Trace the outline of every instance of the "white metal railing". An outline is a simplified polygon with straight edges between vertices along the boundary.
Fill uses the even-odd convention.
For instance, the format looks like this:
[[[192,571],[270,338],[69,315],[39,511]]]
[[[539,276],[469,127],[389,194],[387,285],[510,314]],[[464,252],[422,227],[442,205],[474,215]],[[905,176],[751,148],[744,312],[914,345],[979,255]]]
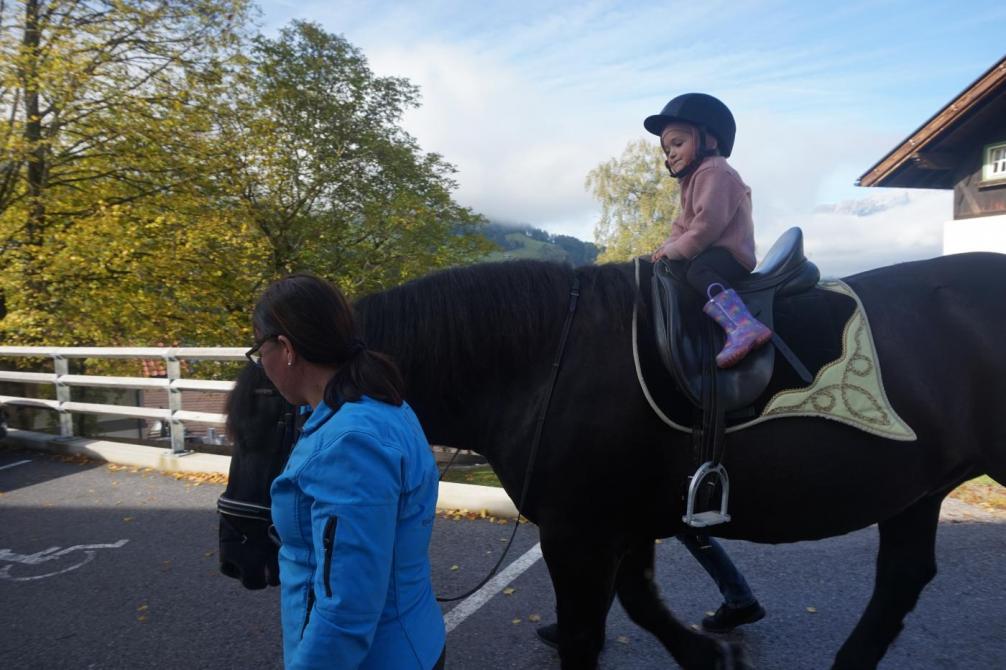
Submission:
[[[55,385],[56,400],[0,395],[0,405],[8,404],[44,408],[59,412],[60,437],[73,437],[72,413],[99,414],[132,418],[159,420],[169,425],[172,452],[177,455],[185,452],[185,422],[224,425],[227,415],[207,412],[185,411],[182,406],[182,391],[230,392],[234,382],[181,378],[181,360],[220,361],[245,361],[244,348],[220,347],[216,348],[64,347],[32,347],[0,346],[0,357],[52,358],[54,373],[0,371],[0,381]],[[164,360],[167,378],[124,377],[69,374],[69,358]],[[72,402],[70,392],[71,387],[89,387],[143,390],[166,390],[168,394],[168,409],[150,408],[111,404]]]

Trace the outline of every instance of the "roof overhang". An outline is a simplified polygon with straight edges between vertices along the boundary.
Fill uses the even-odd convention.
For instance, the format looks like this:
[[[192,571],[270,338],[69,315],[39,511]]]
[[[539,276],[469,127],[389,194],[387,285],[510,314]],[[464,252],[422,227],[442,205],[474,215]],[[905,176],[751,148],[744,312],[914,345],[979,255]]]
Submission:
[[[999,113],[999,108],[1006,104],[1006,57],[1005,56],[954,99],[872,167],[857,180],[856,185],[866,187],[953,188],[953,172],[957,161],[951,149],[952,140],[969,120],[990,113]],[[996,109],[985,109],[991,106]]]

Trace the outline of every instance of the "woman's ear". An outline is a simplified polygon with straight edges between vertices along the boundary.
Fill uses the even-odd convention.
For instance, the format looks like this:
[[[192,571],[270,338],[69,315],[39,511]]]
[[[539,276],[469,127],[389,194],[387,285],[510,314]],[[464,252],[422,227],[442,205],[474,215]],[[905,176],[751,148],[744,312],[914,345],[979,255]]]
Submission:
[[[290,340],[284,335],[279,335],[277,338],[277,342],[281,345],[287,366],[292,366],[296,358],[296,353]]]

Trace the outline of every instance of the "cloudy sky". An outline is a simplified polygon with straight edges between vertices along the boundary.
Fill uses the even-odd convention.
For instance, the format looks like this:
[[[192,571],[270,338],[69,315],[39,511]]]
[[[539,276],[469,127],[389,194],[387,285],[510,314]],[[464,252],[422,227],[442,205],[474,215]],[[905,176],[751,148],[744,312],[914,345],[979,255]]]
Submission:
[[[512,0],[507,2],[339,0],[260,0],[263,33],[272,34],[293,19],[312,20],[361,48],[376,74],[406,77],[422,89],[422,105],[402,120],[425,150],[439,152],[459,169],[456,200],[494,219],[515,221],[592,241],[598,207],[584,188],[585,175],[598,164],[620,154],[628,142],[647,136],[641,122],[678,93],[699,90],[718,96],[731,107],[738,122],[738,137],[731,161],[753,190],[758,251],[762,255],[777,235],[791,225],[803,226],[808,252],[826,275],[840,275],[893,262],[939,255],[943,223],[953,217],[950,192],[855,188],[856,179],[1006,54],[1006,5],[999,0],[975,0],[965,4],[924,0],[850,1],[833,8],[810,2],[758,0],[663,2]],[[832,211],[826,206],[861,199],[880,199],[888,206],[864,217],[848,206]]]

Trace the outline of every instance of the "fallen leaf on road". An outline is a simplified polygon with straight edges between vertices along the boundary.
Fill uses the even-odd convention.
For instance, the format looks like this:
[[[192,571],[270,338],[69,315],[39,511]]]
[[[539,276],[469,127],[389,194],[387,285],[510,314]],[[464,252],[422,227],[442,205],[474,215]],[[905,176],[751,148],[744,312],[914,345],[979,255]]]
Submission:
[[[459,565],[455,564],[456,565],[452,565],[450,568],[451,571],[455,571],[459,570]]]
[[[507,587],[502,591],[504,595],[512,595],[515,591],[515,589],[511,587]]]
[[[815,607],[806,607],[806,611],[809,613],[816,613],[817,611]]]
[[[514,618],[512,621],[513,624],[520,624],[522,620],[519,618]]]
[[[532,622],[538,622],[541,620],[541,616],[538,614],[532,614],[528,616],[528,620]]]
[[[629,644],[629,639],[625,636],[619,636],[616,638],[617,642],[624,644]]]

